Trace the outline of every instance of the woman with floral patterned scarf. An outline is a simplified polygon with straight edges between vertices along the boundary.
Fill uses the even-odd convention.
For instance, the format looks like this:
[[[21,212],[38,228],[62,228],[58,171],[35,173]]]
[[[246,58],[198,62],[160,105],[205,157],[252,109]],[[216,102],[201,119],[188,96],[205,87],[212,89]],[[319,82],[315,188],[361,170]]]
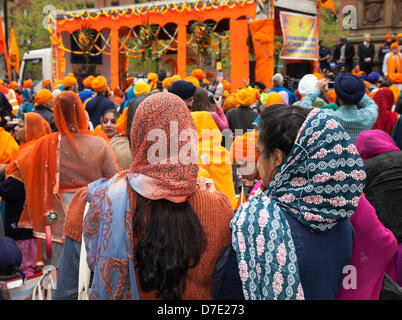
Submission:
[[[354,213],[363,190],[366,177],[363,162],[348,134],[333,117],[317,109],[311,111],[295,106],[280,105],[269,108],[261,115],[262,124],[257,143],[257,150],[260,156],[257,165],[262,182],[262,192],[240,206],[231,221],[233,250],[227,263],[235,266],[238,278],[237,295],[235,291],[236,285],[234,279],[222,287],[220,298],[229,298],[257,300],[335,299],[338,289],[341,285],[343,268],[350,263],[353,244],[353,230],[349,217]]]

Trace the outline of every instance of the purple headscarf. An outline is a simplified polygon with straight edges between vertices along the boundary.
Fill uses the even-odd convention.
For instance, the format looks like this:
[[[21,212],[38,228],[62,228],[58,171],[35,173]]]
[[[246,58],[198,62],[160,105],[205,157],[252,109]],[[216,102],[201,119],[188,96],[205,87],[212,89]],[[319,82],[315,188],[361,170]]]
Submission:
[[[283,104],[287,104],[285,105],[289,104],[289,96],[287,92],[285,91],[279,91],[279,95],[281,96],[283,103]]]
[[[395,143],[391,136],[385,132],[381,130],[375,129],[377,130],[370,130],[362,131],[359,135],[356,141],[356,147],[359,153],[363,160],[366,160],[378,154],[386,152],[397,151],[401,151],[395,144]]]

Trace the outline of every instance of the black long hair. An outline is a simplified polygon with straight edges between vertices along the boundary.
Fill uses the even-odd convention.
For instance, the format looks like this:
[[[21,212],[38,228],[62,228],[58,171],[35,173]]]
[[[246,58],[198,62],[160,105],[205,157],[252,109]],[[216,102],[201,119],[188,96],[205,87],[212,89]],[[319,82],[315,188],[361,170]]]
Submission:
[[[261,116],[260,131],[258,139],[264,146],[264,156],[268,159],[272,153],[273,155],[274,149],[279,149],[287,156],[288,156],[293,146],[299,130],[311,110],[303,107],[290,105],[273,105],[262,112]]]
[[[167,300],[181,299],[181,293],[186,287],[186,276],[189,269],[197,265],[206,247],[206,237],[199,219],[188,201],[181,203],[174,203],[164,199],[158,200],[149,200],[138,194],[133,230],[135,239],[141,239],[134,248],[135,256],[135,265],[139,275],[139,282],[142,290],[146,292],[157,290],[159,298]]]

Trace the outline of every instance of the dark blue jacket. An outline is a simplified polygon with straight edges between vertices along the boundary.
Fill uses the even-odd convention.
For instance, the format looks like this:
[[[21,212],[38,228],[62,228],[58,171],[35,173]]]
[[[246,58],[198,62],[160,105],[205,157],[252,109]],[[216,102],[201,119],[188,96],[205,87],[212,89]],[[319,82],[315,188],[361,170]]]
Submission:
[[[305,300],[335,300],[337,293],[342,281],[343,275],[343,268],[350,263],[354,238],[352,225],[349,218],[341,222],[328,232],[324,233],[313,233],[294,218],[288,215],[287,217],[296,251],[297,258],[299,269],[300,279],[304,292]],[[240,300],[244,299],[241,282],[238,269],[236,254],[231,245],[228,251],[224,252],[220,259],[226,259],[225,265],[218,261],[215,271],[217,278],[220,272],[220,282],[214,281],[212,290],[212,294],[215,299],[226,300]],[[217,270],[221,267],[221,271]]]

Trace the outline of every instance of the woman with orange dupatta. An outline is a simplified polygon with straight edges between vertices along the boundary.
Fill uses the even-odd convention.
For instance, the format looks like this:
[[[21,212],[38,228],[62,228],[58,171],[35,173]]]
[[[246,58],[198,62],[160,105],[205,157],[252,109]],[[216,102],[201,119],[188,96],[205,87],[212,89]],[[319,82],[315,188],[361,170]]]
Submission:
[[[30,159],[21,162],[20,167],[24,175],[26,191],[26,205],[19,222],[19,227],[33,229],[34,236],[43,239],[47,239],[48,246],[51,238],[51,252],[46,254],[50,258],[48,263],[58,267],[59,260],[64,241],[64,224],[69,203],[77,190],[100,178],[110,178],[119,171],[116,158],[110,146],[104,139],[90,135],[85,110],[78,95],[70,91],[61,92],[56,98],[54,105],[54,117],[58,132],[46,136],[38,140],[33,149]]]
[[[20,229],[16,227],[24,206],[25,200],[25,179],[20,167],[21,162],[30,158],[34,144],[41,137],[51,133],[51,129],[47,121],[40,115],[36,113],[30,112],[21,115],[17,125],[14,130],[16,138],[20,143],[20,148],[10,162],[5,171],[5,177],[0,177],[0,196],[5,202],[5,235],[15,240],[22,253],[23,263],[21,270],[27,277],[37,272],[36,260],[37,254],[38,241],[32,234],[32,230],[24,229]]]

